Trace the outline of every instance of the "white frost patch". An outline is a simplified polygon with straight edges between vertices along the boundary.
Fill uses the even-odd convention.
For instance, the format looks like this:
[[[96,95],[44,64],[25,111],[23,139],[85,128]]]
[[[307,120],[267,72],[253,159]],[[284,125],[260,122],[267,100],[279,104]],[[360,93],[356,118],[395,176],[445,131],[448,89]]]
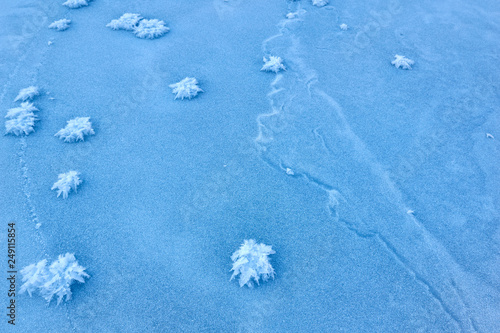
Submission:
[[[39,95],[38,87],[34,86],[30,86],[26,88],[20,90],[17,96],[14,101],[14,102],[21,101],[23,102],[28,100],[32,100],[34,97]]]
[[[340,29],[346,31],[348,28],[347,24],[341,24],[340,27]]]
[[[34,132],[34,124],[37,119],[34,112],[39,110],[35,107],[34,107],[32,103],[27,102],[23,102],[20,107],[9,109],[5,118],[10,119],[5,122],[6,134],[13,134],[19,136],[23,134],[28,135],[32,132]]]
[[[287,169],[285,171],[287,175],[289,175],[293,176],[294,174],[293,170],[289,168],[285,168]]]
[[[407,213],[409,215],[413,215],[414,213],[414,211],[412,210],[408,210]]]
[[[154,39],[155,38],[160,37],[166,33],[170,30],[166,25],[165,27],[165,22],[157,19],[152,19],[150,20],[146,19],[142,19],[139,23],[133,30],[136,36],[140,38]]]
[[[198,93],[203,91],[198,85],[198,81],[194,78],[186,77],[186,78],[174,84],[170,84],[169,87],[172,88],[172,93],[176,95],[174,99],[182,99],[187,98],[191,99],[193,97],[197,96]]]
[[[91,135],[95,134],[94,130],[92,129],[92,125],[90,121],[90,117],[78,117],[67,121],[66,127],[58,131],[55,135],[67,142],[84,141],[84,136]]]
[[[261,69],[261,71],[271,71],[276,73],[280,71],[281,70],[286,70],[285,66],[283,65],[282,60],[280,57],[270,56],[268,60],[265,56],[263,59],[264,63],[265,63]]]
[[[68,171],[70,172],[59,174],[58,177],[58,181],[52,185],[51,190],[57,189],[58,191],[57,197],[59,197],[62,192],[64,200],[68,197],[68,193],[73,189],[77,193],[77,188],[82,182],[79,177],[80,173],[76,171]]]
[[[67,19],[62,19],[55,21],[48,26],[49,28],[58,30],[59,31],[63,31],[69,28],[69,24],[71,23],[71,20]]]
[[[52,41],[48,41],[47,45],[48,43],[48,47],[49,46],[53,44],[53,42]]]
[[[312,0],[312,4],[315,6],[320,7],[322,7],[328,4],[328,0]]]
[[[91,0],[67,0],[67,1],[63,3],[63,5],[73,9],[79,8],[84,6],[88,6],[88,2]]]
[[[246,285],[252,288],[253,284],[252,277],[258,285],[259,283],[259,279],[266,281],[270,278],[274,278],[275,273],[270,263],[268,256],[275,253],[271,246],[265,245],[261,243],[257,244],[255,240],[252,239],[248,240],[244,240],[244,242],[241,246],[231,257],[233,264],[231,271],[234,271],[232,275],[231,280],[240,274],[239,281],[240,287]]]
[[[84,278],[89,278],[89,275],[85,272],[85,268],[79,265],[74,254],[67,253],[64,256],[60,255],[48,268],[46,259],[26,267],[21,270],[23,284],[20,290],[21,294],[27,291],[30,296],[36,291],[50,303],[54,296],[56,296],[58,306],[65,297],[66,301],[70,300],[72,295],[71,289],[71,285],[76,281],[84,283]]]
[[[395,60],[394,60],[390,63],[392,64],[397,68],[408,69],[412,69],[411,65],[415,64],[414,63],[414,61],[405,57],[406,56],[401,56],[396,54],[395,56]]]
[[[143,19],[141,15],[140,14],[126,13],[119,18],[120,19],[115,19],[110,22],[105,26],[115,30],[127,30],[131,31],[135,29],[136,28],[139,21]]]
[[[486,133],[486,137],[492,139],[494,139],[494,136],[492,134],[488,133]]]

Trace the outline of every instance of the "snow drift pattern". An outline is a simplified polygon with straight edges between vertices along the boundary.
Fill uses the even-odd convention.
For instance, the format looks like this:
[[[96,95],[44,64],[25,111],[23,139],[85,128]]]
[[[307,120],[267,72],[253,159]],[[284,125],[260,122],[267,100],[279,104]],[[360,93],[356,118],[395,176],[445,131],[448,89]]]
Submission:
[[[397,68],[408,69],[412,69],[411,65],[415,64],[414,63],[414,61],[405,57],[406,56],[401,56],[396,54],[395,56],[395,60],[394,60],[390,63],[392,64]]]
[[[265,63],[261,69],[261,71],[271,71],[276,73],[280,71],[281,70],[286,70],[285,66],[282,64],[282,60],[280,57],[270,56],[268,60],[265,56],[263,59],[264,63]]]
[[[10,119],[5,122],[6,134],[13,134],[19,136],[23,134],[28,135],[32,132],[34,132],[34,124],[37,119],[34,112],[39,110],[35,107],[34,107],[32,103],[27,102],[23,102],[20,107],[9,109],[7,115],[4,117]]]
[[[67,121],[66,127],[58,131],[55,135],[67,142],[84,141],[84,136],[96,134],[92,128],[92,125],[90,121],[90,117],[78,117]]]
[[[231,270],[234,271],[232,275],[231,280],[235,278],[240,273],[239,282],[240,287],[246,285],[252,288],[253,284],[252,277],[258,285],[260,277],[264,282],[270,278],[274,278],[274,270],[269,262],[268,255],[276,253],[271,246],[265,245],[261,243],[257,244],[255,240],[251,239],[249,240],[244,240],[244,242],[241,246],[231,257],[232,261],[234,262]]]
[[[64,200],[68,197],[68,193],[71,191],[72,187],[76,194],[77,188],[83,181],[79,178],[80,173],[76,171],[68,171],[70,172],[59,174],[58,177],[58,181],[52,185],[51,190],[58,189],[57,197],[59,197],[62,192]]]
[[[171,29],[165,26],[165,22],[157,19],[152,19],[150,20],[146,19],[142,19],[139,23],[133,30],[136,36],[140,38],[154,39],[155,38],[160,37],[166,33]]]
[[[119,18],[120,19],[115,19],[110,22],[105,26],[115,30],[130,30],[128,31],[134,30],[139,22],[139,21],[143,19],[141,15],[140,14],[126,13]]]
[[[322,7],[328,4],[328,0],[312,0],[312,4],[315,6]]]
[[[47,265],[47,260],[43,260],[35,264],[29,265],[21,270],[23,284],[20,290],[21,294],[27,291],[30,296],[38,289],[40,295],[46,299],[49,304],[53,297],[57,295],[57,304],[58,306],[66,295],[66,301],[71,300],[71,286],[75,280],[84,284],[84,278],[89,278],[89,275],[85,272],[85,268],[79,265],[74,254],[67,253],[64,255],[59,255],[58,259],[53,262],[48,268]]]
[[[172,93],[176,94],[174,99],[178,99],[178,98],[182,99],[187,98],[191,99],[193,97],[197,96],[198,93],[204,91],[198,87],[198,81],[194,78],[187,77],[181,81],[174,84],[170,84],[169,87],[172,88]]]
[[[23,102],[28,100],[32,100],[34,97],[39,95],[38,87],[34,86],[29,86],[29,87],[22,89],[21,89],[19,93],[15,99],[14,102],[21,101]]]
[[[90,0],[67,0],[67,1],[63,3],[63,5],[73,9],[79,8],[84,6],[88,6],[88,2],[90,2]]]
[[[69,24],[71,23],[71,20],[67,19],[62,19],[55,21],[48,26],[49,28],[58,30],[59,31],[63,31],[69,28]]]

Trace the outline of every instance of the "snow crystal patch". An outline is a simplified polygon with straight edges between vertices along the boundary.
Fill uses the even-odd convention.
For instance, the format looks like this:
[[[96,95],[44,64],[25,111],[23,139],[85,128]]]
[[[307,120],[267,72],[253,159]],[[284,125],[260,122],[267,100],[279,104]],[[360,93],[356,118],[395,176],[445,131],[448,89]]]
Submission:
[[[20,91],[14,101],[14,102],[21,101],[23,102],[28,100],[32,100],[34,97],[39,95],[38,87],[34,86],[30,86],[28,87],[20,90]]]
[[[231,257],[233,264],[231,271],[234,271],[231,278],[232,281],[236,276],[240,275],[239,282],[240,287],[246,285],[252,288],[253,284],[252,277],[258,285],[259,283],[259,279],[266,281],[270,278],[274,278],[275,273],[274,270],[269,262],[268,256],[275,253],[271,246],[265,245],[261,243],[257,244],[255,240],[252,239],[248,240],[244,240],[244,242],[241,246]]]
[[[57,305],[59,305],[65,296],[66,301],[70,300],[72,295],[71,289],[71,285],[76,281],[84,283],[84,278],[89,278],[89,275],[85,272],[85,268],[79,265],[74,254],[67,253],[64,255],[59,255],[58,259],[53,262],[48,268],[47,265],[47,260],[43,260],[35,264],[30,265],[20,270],[23,277],[21,281],[25,283],[21,286],[20,293],[27,291],[30,296],[36,291],[50,303],[53,297],[57,296]]]
[[[348,28],[349,27],[345,24],[341,24],[340,27],[340,29],[346,31]]]
[[[57,189],[58,191],[57,198],[62,194],[64,199],[68,198],[68,193],[73,189],[77,193],[77,187],[83,182],[79,177],[80,173],[76,171],[68,171],[70,172],[59,174],[58,177],[58,181],[52,185],[51,191]]]
[[[90,121],[90,117],[78,117],[67,121],[66,127],[58,131],[55,135],[67,142],[84,141],[84,136],[91,135],[95,134],[94,130],[92,129],[92,125]]]
[[[134,27],[133,30],[136,36],[139,38],[153,39],[162,36],[170,30],[166,25],[165,27],[165,22],[157,19],[153,19],[149,20],[148,19],[144,19],[139,22],[138,26]]]
[[[312,0],[312,4],[315,6],[320,7],[322,7],[328,4],[328,0]]]
[[[79,8],[84,6],[88,6],[88,2],[90,2],[90,0],[68,0],[61,5],[63,5],[73,9]]]
[[[188,77],[174,84],[170,84],[169,87],[172,88],[172,93],[176,95],[174,99],[182,99],[187,98],[191,99],[193,97],[197,96],[198,93],[203,91],[198,85],[197,79],[193,78]]]
[[[20,107],[9,109],[7,115],[4,117],[10,119],[5,122],[6,134],[13,134],[17,136],[23,135],[28,135],[32,132],[34,132],[34,124],[37,119],[34,112],[39,110],[35,107],[34,107],[32,103],[27,102],[23,102]]]
[[[55,21],[48,26],[49,28],[58,30],[59,31],[63,31],[69,28],[69,24],[71,23],[71,20],[67,19],[62,19]]]
[[[126,30],[130,31],[134,30],[139,22],[139,21],[143,19],[141,15],[140,14],[126,13],[119,18],[120,19],[115,19],[110,22],[105,26],[115,30]]]
[[[263,59],[264,63],[265,63],[261,69],[261,71],[271,71],[276,73],[280,71],[281,70],[286,70],[285,66],[283,65],[282,60],[280,57],[270,56],[268,60],[265,56]]]
[[[406,56],[401,56],[396,54],[395,56],[395,60],[394,60],[390,63],[393,64],[396,68],[400,68],[408,70],[413,68],[410,66],[414,64],[414,61],[405,57]]]

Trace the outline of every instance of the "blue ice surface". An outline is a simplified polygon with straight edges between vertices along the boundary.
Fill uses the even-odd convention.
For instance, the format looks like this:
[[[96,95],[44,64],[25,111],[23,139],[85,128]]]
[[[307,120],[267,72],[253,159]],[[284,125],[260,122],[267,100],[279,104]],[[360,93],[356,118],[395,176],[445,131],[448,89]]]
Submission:
[[[496,1],[372,1],[336,2],[318,9],[308,1],[263,0],[165,1],[92,1],[89,6],[71,11],[56,1],[22,0],[18,2],[1,0],[0,51],[0,103],[5,113],[21,88],[37,84],[43,93],[34,102],[40,110],[35,132],[24,138],[5,136],[0,139],[0,184],[1,244],[5,244],[7,221],[17,221],[17,259],[20,268],[45,258],[53,260],[60,254],[73,251],[92,278],[73,286],[73,299],[64,304],[47,306],[40,296],[17,295],[17,331],[28,332],[500,332],[500,238],[499,105],[500,3]],[[276,278],[251,289],[230,280],[231,255],[246,238],[272,245],[277,254],[271,256]],[[114,31],[104,26],[126,12],[164,20],[171,30],[164,37],[143,41],[127,31]],[[79,143],[65,144],[53,136],[68,120],[80,116],[91,117],[96,134]],[[74,169],[82,173],[83,184],[64,201],[50,190],[59,173]],[[174,100],[169,85],[187,77],[196,77],[205,92],[191,100]],[[263,56],[282,56],[287,70],[277,74],[260,72]],[[396,53],[416,61],[412,70],[397,69],[390,63]],[[47,28],[49,23],[63,17],[73,20],[71,29],[58,33]],[[298,12],[294,20],[284,17],[289,12]],[[339,28],[341,22],[350,26],[346,32]],[[2,304],[8,304],[7,294],[2,292]],[[1,331],[10,329],[4,317]],[[0,268],[5,275],[6,260],[1,261]]]

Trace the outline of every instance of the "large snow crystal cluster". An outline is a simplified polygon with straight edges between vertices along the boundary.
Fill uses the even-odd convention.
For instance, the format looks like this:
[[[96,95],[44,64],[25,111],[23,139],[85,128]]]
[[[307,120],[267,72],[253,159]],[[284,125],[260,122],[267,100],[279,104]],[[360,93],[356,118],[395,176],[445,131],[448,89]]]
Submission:
[[[128,13],[124,13],[119,19],[115,19],[110,22],[105,26],[115,30],[126,30],[130,31],[134,30],[139,22],[139,21],[143,19],[141,15],[140,14]]]
[[[268,255],[276,253],[271,246],[265,245],[261,243],[257,244],[255,240],[251,239],[249,240],[244,240],[244,242],[241,246],[231,257],[233,262],[232,271],[234,271],[232,275],[231,280],[240,275],[239,282],[240,287],[246,285],[252,288],[253,284],[252,278],[258,285],[261,278],[264,282],[270,278],[274,278],[275,273],[269,261]]]
[[[413,68],[410,66],[414,64],[414,61],[405,57],[406,56],[397,55],[396,53],[395,58],[391,63],[392,64],[397,68],[400,68],[408,70]]]
[[[285,66],[283,65],[282,60],[280,57],[272,56],[270,56],[268,60],[266,57],[263,57],[264,64],[265,63],[261,69],[261,71],[271,71],[276,73],[280,71],[281,70],[286,70]]]
[[[84,136],[96,134],[92,128],[92,123],[89,121],[91,117],[78,117],[67,121],[66,127],[58,131],[55,135],[62,139],[66,142],[84,141]]]
[[[153,39],[162,36],[170,30],[165,24],[165,22],[157,19],[145,19],[139,14],[125,13],[118,19],[113,20],[105,26],[115,30],[125,30],[132,31],[138,38]]]
[[[172,89],[172,93],[176,95],[174,99],[182,99],[187,98],[191,99],[193,97],[197,96],[198,93],[203,91],[198,85],[198,81],[194,78],[186,77],[186,78],[176,83],[168,85]]]
[[[37,118],[34,112],[39,110],[31,103],[27,102],[23,102],[20,107],[9,109],[7,114],[5,118],[9,119],[5,121],[6,134],[13,134],[18,136],[23,135],[28,135],[32,132],[34,132],[34,125]]]
[[[17,96],[14,100],[14,102],[20,101],[23,102],[28,100],[32,100],[34,97],[39,95],[38,87],[34,86],[30,86],[28,87],[20,90],[20,91]]]
[[[79,177],[80,173],[76,171],[68,171],[70,172],[59,174],[58,177],[58,181],[52,185],[51,191],[57,189],[58,191],[57,198],[62,194],[65,200],[67,197],[72,188],[77,193],[77,187],[83,182]]]
[[[320,7],[322,7],[328,4],[328,0],[312,0],[312,4],[315,6]]]
[[[71,20],[67,19],[62,19],[55,21],[48,26],[49,28],[58,30],[59,31],[63,31],[69,28],[69,24],[71,23]]]
[[[63,3],[63,5],[73,9],[79,8],[84,6],[88,6],[88,2],[92,1],[90,0],[67,0],[67,1]]]
[[[34,264],[29,265],[21,270],[23,284],[20,290],[21,294],[27,291],[30,296],[36,291],[50,303],[55,295],[57,298],[57,304],[58,306],[65,297],[66,301],[70,300],[72,295],[71,290],[71,285],[76,281],[84,283],[84,278],[89,278],[89,275],[85,272],[85,268],[79,265],[74,254],[67,253],[64,255],[59,255],[58,259],[53,262],[48,268],[46,259]]]

